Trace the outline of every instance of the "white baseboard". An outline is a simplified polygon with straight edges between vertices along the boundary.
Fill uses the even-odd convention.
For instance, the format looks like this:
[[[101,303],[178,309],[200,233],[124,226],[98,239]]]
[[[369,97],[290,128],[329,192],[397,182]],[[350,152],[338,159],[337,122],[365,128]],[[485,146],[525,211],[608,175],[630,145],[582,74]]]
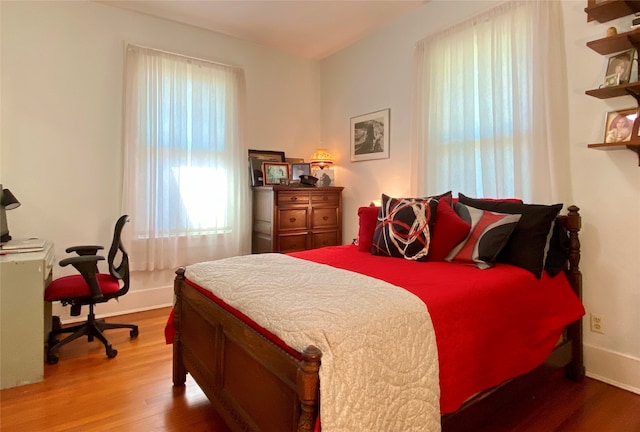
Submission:
[[[635,393],[640,395],[640,359],[625,354],[586,344],[584,344],[584,352],[586,375],[589,377]]]
[[[173,286],[164,287],[141,290],[130,291],[125,295],[119,298],[97,305],[95,309],[96,317],[101,318],[120,315],[165,307],[173,306]],[[52,315],[59,316],[63,324],[79,322],[86,320],[86,316],[88,312],[88,307],[84,307],[81,315],[76,317],[69,315],[70,307],[63,307],[58,301],[52,304]]]

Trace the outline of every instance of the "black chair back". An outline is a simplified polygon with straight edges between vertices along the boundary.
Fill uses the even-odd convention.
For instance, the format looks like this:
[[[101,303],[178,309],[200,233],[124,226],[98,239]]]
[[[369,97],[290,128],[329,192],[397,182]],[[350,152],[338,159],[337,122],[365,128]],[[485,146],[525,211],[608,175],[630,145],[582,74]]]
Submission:
[[[117,221],[114,230],[114,236],[108,255],[107,260],[110,274],[116,278],[123,281],[123,287],[118,291],[118,296],[123,295],[129,290],[129,284],[130,280],[129,273],[129,265],[128,254],[122,242],[121,234],[125,225],[130,219],[128,215],[122,215]],[[116,259],[119,259],[119,263],[116,266]]]

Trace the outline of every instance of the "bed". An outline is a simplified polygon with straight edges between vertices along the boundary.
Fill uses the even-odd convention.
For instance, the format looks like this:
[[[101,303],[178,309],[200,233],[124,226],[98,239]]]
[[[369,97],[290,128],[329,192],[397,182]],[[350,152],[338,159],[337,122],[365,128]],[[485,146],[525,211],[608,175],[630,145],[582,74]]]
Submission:
[[[452,430],[461,423],[466,429],[478,411],[473,406],[490,406],[494,398],[543,366],[564,367],[568,378],[579,381],[584,377],[581,318],[582,314],[579,229],[582,225],[578,207],[570,206],[566,214],[555,217],[552,226],[554,238],[558,234],[566,253],[556,265],[561,270],[552,277],[545,271],[536,278],[526,269],[498,261],[487,270],[449,260],[419,262],[363,253],[363,245],[344,245],[291,254],[284,256],[254,255],[181,268],[175,272],[175,304],[167,326],[167,341],[173,343],[173,385],[184,385],[189,372],[232,430],[273,431],[372,430],[353,426],[367,424],[366,411],[391,413],[389,417],[415,417],[414,424],[393,424],[389,418],[374,418],[375,430]],[[321,290],[316,288],[356,275],[354,284],[368,285],[366,291],[382,292],[393,286],[396,291],[408,292],[427,306],[426,322],[413,317],[415,305],[400,294],[401,310],[386,324],[393,330],[417,321],[420,330],[390,333],[392,349],[382,346],[383,335],[375,334],[376,329],[361,329],[369,323],[357,320],[346,327],[360,330],[359,335],[374,334],[364,349],[356,347],[352,336],[340,336],[345,343],[328,342],[314,333],[317,317],[287,304],[276,312],[271,311],[284,303],[276,294],[268,298],[248,298],[249,307],[233,298],[235,287],[217,292],[215,286],[230,285],[236,280],[253,270],[258,276],[252,284],[266,285],[272,291],[295,280],[295,300],[303,302]],[[403,360],[402,347],[419,347],[406,355],[427,358],[433,353],[414,341],[431,338],[437,353],[420,376],[437,376],[435,380],[409,378],[407,384],[397,385],[393,378],[377,378],[369,365],[380,363],[379,369],[394,369],[396,354]],[[303,330],[293,337],[276,324],[273,316],[290,312],[301,317]],[[510,294],[477,295],[473,288],[490,274],[489,286],[521,291],[516,297]],[[333,371],[330,379],[323,368],[339,369],[340,364],[352,365],[347,369],[364,371],[364,377],[345,378]],[[497,337],[487,316],[511,316],[508,328]],[[437,423],[431,410],[405,403],[394,406],[390,401],[424,399],[429,406],[436,397]],[[352,395],[344,396],[345,389],[335,384],[352,378],[354,383],[346,387],[363,387]],[[403,379],[419,368],[409,357],[407,367],[399,372]],[[444,201],[441,196],[424,207],[435,215]],[[463,338],[469,327],[485,328],[484,335]],[[455,298],[472,297],[452,307],[445,291],[452,291]],[[553,293],[554,300],[548,304],[536,296],[545,291]],[[346,359],[339,363],[337,346],[354,346],[354,350],[343,349]],[[352,304],[355,298],[347,287],[338,294]],[[491,201],[478,206],[487,206],[490,212],[504,209]],[[363,298],[356,303],[378,305],[380,300]],[[375,385],[388,379],[391,393]],[[473,351],[494,344],[492,353]],[[509,297],[521,299],[521,306],[509,303]],[[548,239],[544,259],[548,261],[551,254]],[[392,357],[388,366],[382,363],[381,357]],[[432,241],[439,228],[431,225]],[[468,314],[476,316],[469,322],[462,322]],[[521,324],[530,317],[536,324]],[[464,360],[473,355],[478,357],[472,362]],[[498,308],[485,309],[497,301]],[[527,312],[545,309],[545,314]],[[421,292],[426,280],[429,288]],[[362,315],[379,313],[369,310]],[[413,344],[400,339],[406,336]]]

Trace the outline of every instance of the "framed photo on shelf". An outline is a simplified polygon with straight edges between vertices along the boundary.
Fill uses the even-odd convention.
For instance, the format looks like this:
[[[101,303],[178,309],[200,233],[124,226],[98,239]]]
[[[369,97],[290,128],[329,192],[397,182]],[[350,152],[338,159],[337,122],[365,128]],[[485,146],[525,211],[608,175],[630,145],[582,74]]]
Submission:
[[[605,118],[605,124],[604,143],[624,142],[632,140],[631,139],[634,128],[634,124],[637,118],[638,111],[637,108],[630,108],[621,110],[607,112]]]
[[[294,180],[300,180],[300,176],[303,175],[310,175],[311,173],[311,167],[310,163],[292,163],[291,166],[291,179]]]
[[[351,118],[350,121],[350,136],[351,158],[351,162],[389,158],[389,130],[390,108]]]
[[[618,74],[614,73],[605,77],[605,79],[603,87],[611,87],[616,86],[620,84],[620,78]]]
[[[635,49],[630,49],[628,50],[613,56],[609,57],[605,77],[605,85],[608,78],[612,75],[618,75],[618,84],[625,84],[630,82],[631,72],[632,67],[635,54]]]
[[[277,185],[283,182],[288,182],[289,178],[289,164],[285,163],[269,162],[262,162],[262,170],[264,177],[264,185]]]

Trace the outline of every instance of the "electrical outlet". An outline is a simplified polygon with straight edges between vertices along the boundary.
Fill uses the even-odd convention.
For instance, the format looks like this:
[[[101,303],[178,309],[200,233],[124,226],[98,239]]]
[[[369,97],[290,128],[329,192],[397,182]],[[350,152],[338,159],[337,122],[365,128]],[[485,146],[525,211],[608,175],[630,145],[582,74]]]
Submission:
[[[595,313],[590,313],[590,328],[592,332],[601,333],[599,334],[604,334],[604,319],[603,315]]]

